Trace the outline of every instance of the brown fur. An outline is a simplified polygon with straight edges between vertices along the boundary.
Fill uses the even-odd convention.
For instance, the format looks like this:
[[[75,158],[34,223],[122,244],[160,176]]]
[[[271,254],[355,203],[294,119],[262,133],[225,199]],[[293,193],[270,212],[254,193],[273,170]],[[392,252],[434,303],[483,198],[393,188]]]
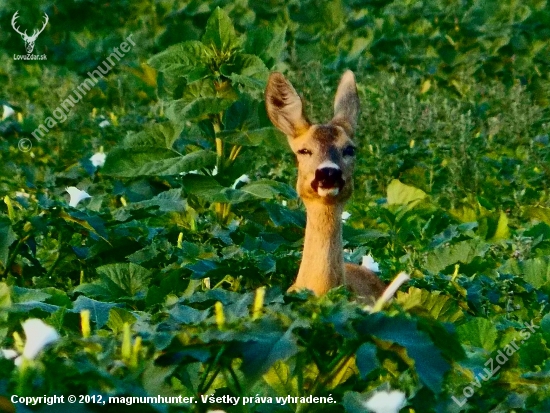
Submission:
[[[349,148],[356,146],[352,139],[357,123],[359,104],[353,73],[348,70],[342,78],[336,94],[334,105],[334,117],[328,124],[312,125],[303,112],[303,106],[300,98],[291,84],[279,73],[271,73],[266,90],[266,107],[268,115],[275,126],[287,135],[290,147],[297,154],[298,164],[298,178],[296,188],[306,207],[307,219],[302,260],[296,282],[288,290],[310,289],[317,295],[321,295],[333,288],[343,284],[365,300],[371,303],[383,293],[385,284],[371,271],[361,266],[343,262],[342,222],[341,217],[345,203],[353,193],[353,182],[354,156],[349,156]],[[327,162],[340,169],[344,185],[335,193],[326,194],[313,185],[318,168]],[[310,153],[304,154],[304,149]]]

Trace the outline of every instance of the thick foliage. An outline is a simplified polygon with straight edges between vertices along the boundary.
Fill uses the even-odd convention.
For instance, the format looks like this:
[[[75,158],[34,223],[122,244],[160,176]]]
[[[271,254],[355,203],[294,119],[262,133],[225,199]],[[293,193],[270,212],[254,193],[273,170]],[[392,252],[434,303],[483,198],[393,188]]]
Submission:
[[[5,28],[19,6],[22,21],[30,22],[45,10],[51,22],[35,46],[48,55],[48,61],[22,63],[11,56],[21,52],[22,40],[12,30],[0,39],[1,103],[14,108],[15,114],[0,121],[0,194],[0,347],[21,350],[21,321],[40,317],[63,337],[22,369],[0,354],[0,410],[9,404],[1,395],[192,396],[206,395],[252,397],[247,405],[203,402],[167,406],[139,406],[139,410],[202,411],[217,407],[229,412],[359,412],[371,392],[392,387],[407,395],[407,408],[418,412],[501,411],[548,412],[549,387],[550,321],[544,311],[550,291],[550,128],[548,62],[550,47],[550,13],[545,2],[339,1],[164,1],[152,2],[38,2],[23,6],[9,0],[0,12]],[[388,281],[402,269],[414,277],[388,308],[376,313],[359,305],[342,289],[333,290],[324,298],[283,294],[297,273],[305,217],[292,185],[296,171],[285,140],[268,122],[263,103],[264,85],[270,70],[282,70],[305,95],[307,113],[318,121],[329,118],[335,84],[345,67],[356,70],[362,107],[355,195],[347,207],[351,215],[344,226],[347,260],[358,262],[368,252],[380,263],[382,277]],[[137,45],[39,143],[30,133],[131,33]],[[92,195],[76,207],[69,206],[64,188],[75,185]],[[335,403],[277,402],[277,397],[329,396]],[[107,153],[105,166],[95,167],[89,158],[97,151]],[[20,139],[31,139],[31,151],[17,149]],[[91,399],[80,410],[98,409]],[[488,377],[490,359],[499,370]],[[90,312],[91,334],[86,321],[85,310]]]

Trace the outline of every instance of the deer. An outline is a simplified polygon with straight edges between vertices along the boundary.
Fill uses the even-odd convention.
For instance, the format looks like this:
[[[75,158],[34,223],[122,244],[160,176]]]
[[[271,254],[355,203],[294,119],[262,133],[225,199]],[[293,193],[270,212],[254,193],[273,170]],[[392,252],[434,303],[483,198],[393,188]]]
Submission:
[[[305,115],[302,100],[292,85],[281,73],[275,72],[270,74],[265,92],[265,101],[267,114],[274,126],[287,136],[289,145],[297,158],[298,172],[296,190],[306,208],[306,223],[302,257],[297,277],[289,292],[305,289],[311,290],[317,297],[323,295],[333,288],[343,285],[357,295],[359,299],[368,303],[372,303],[383,294],[386,287],[374,272],[362,266],[344,262],[342,230],[342,215],[345,204],[351,196],[354,189],[352,177],[353,173],[357,146],[354,139],[360,109],[355,77],[352,71],[348,70],[343,74],[336,92],[334,103],[334,117],[326,124],[312,124]]]
[[[16,21],[18,17],[18,11],[16,11],[12,18],[12,21],[11,21],[13,29],[20,35],[21,35],[25,43],[25,47],[28,54],[32,53],[35,45],[35,42],[40,33],[43,31],[48,23],[49,19],[48,15],[44,12],[45,21],[41,29],[34,29],[33,34],[30,36],[27,35],[27,31],[21,32],[17,26],[16,28]]]

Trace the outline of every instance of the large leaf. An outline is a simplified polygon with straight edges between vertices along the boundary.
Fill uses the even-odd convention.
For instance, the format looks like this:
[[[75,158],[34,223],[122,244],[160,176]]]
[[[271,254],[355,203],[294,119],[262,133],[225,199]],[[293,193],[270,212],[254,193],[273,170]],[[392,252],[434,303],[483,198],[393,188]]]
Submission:
[[[457,302],[454,298],[448,295],[442,295],[440,291],[430,291],[424,290],[414,287],[410,287],[407,293],[397,291],[397,302],[407,311],[413,310],[423,316],[428,316],[443,322],[455,322],[461,319],[464,315]]]
[[[434,273],[440,272],[441,271],[450,265],[455,264],[460,262],[466,264],[470,263],[475,257],[484,256],[489,249],[489,245],[483,241],[471,239],[460,242],[445,248],[439,248],[430,252],[427,257],[426,264],[426,269]]]
[[[146,126],[143,131],[135,133],[129,133],[124,139],[121,145],[128,148],[143,147],[150,147],[157,148],[172,149],[173,143],[179,136],[181,132],[181,126],[176,126],[171,122],[164,122],[162,123],[157,123]]]
[[[295,337],[292,333],[293,325],[284,333],[273,332],[265,334],[258,334],[256,339],[252,341],[246,341],[239,347],[242,352],[244,361],[243,368],[243,372],[252,379],[264,374],[278,361],[287,359],[298,353],[298,348]]]
[[[165,212],[177,211],[180,212],[184,211],[186,203],[182,196],[182,188],[175,188],[161,193],[157,195],[151,199],[133,203],[127,205],[127,209],[137,209],[154,207],[158,207],[160,211]]]
[[[539,288],[550,281],[550,259],[547,257],[537,257],[532,259],[524,261],[520,266],[522,267],[524,274],[524,280],[531,284],[536,288]]]
[[[90,320],[96,323],[97,327],[100,328],[104,326],[108,322],[110,311],[113,308],[121,306],[121,304],[114,303],[108,302],[97,301],[84,296],[79,296],[73,304],[73,311],[79,313],[83,310],[90,310]]]
[[[457,332],[462,343],[482,348],[490,352],[496,349],[496,342],[498,337],[496,328],[493,322],[487,319],[478,317],[473,319],[470,321],[457,327]]]
[[[366,335],[373,336],[379,339],[395,343],[405,348],[409,357],[413,359],[415,363],[416,370],[421,381],[431,390],[435,393],[441,393],[444,376],[450,368],[450,364],[442,357],[441,352],[434,344],[426,333],[418,329],[416,322],[401,316],[389,317],[382,313],[375,313],[359,321],[356,327],[358,331]]]
[[[134,148],[130,150],[126,148],[115,148],[109,154],[102,172],[107,175],[122,177],[134,177],[142,175],[156,176],[171,175],[176,175],[186,172],[203,168],[212,168],[215,164],[216,156],[215,152],[203,150],[192,152],[186,155],[180,155],[176,152],[168,149],[154,148]]]
[[[289,199],[295,199],[297,195],[296,191],[290,186],[288,184],[270,180],[258,180],[250,183],[239,189],[242,191],[251,194],[258,198],[265,199],[271,199],[277,195],[281,195]]]
[[[417,188],[401,183],[399,180],[395,179],[389,183],[387,190],[387,201],[389,205],[398,204],[402,204],[404,205],[412,203],[416,203],[422,200],[427,196],[425,192]]]
[[[99,267],[96,270],[100,276],[100,279],[90,284],[82,284],[75,289],[76,292],[81,292],[86,294],[111,300],[124,299],[128,299],[135,300],[144,298],[146,294],[150,276],[152,271],[133,263],[118,263],[116,264],[110,264]]]
[[[201,40],[204,45],[209,46],[214,46],[217,51],[221,53],[226,53],[238,47],[240,43],[230,18],[223,10],[217,7],[211,15],[207,22],[205,32]]]
[[[154,68],[171,76],[178,76],[185,77],[202,65],[206,57],[204,45],[199,41],[188,41],[171,46],[162,52],[152,57],[148,60],[148,64]]]

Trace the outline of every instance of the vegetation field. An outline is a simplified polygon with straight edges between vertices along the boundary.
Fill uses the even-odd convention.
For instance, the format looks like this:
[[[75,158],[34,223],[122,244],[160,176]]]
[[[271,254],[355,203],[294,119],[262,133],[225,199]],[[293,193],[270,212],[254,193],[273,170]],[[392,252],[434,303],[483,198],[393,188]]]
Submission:
[[[550,408],[550,80],[550,6],[546,0],[224,0],[2,1],[0,12],[0,412],[118,411],[147,412],[418,412],[549,412]],[[286,294],[299,269],[305,224],[304,208],[295,191],[296,164],[285,138],[267,119],[263,96],[269,72],[281,71],[303,96],[308,117],[316,122],[330,120],[336,85],[346,68],[355,72],[361,104],[354,195],[347,205],[343,236],[347,261],[358,263],[369,253],[379,265],[380,277],[388,283],[402,270],[412,277],[382,309],[367,308],[341,287],[318,299],[307,292]],[[46,60],[20,60],[27,52],[20,31],[29,34],[43,26],[45,12],[49,19],[32,52]],[[137,398],[180,397],[173,403]],[[375,398],[387,397],[378,408],[372,406]]]

